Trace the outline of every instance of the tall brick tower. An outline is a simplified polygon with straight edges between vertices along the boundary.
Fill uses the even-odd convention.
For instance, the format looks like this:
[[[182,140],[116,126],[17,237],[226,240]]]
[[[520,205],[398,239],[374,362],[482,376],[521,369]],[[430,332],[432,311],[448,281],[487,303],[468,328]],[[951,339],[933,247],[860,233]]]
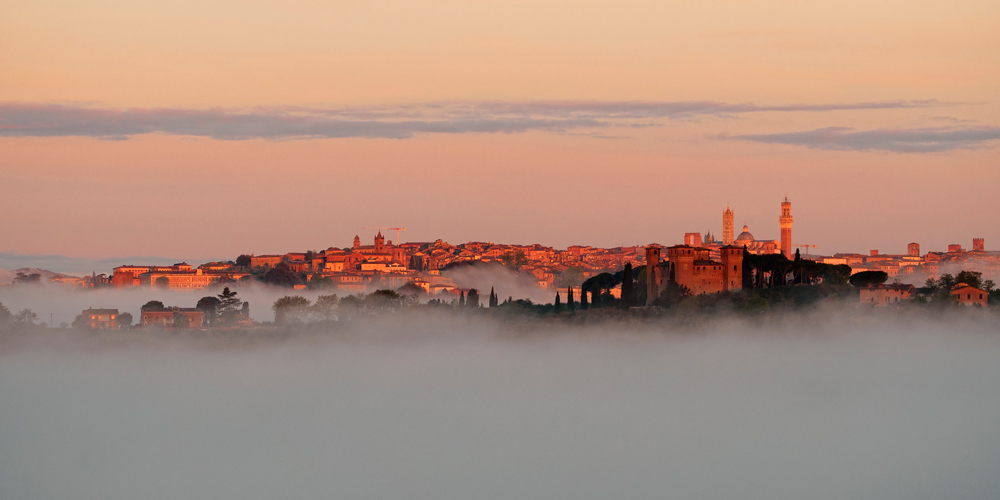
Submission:
[[[723,266],[723,276],[722,291],[742,289],[743,284],[743,273],[742,269],[743,252],[743,248],[735,246],[726,246],[720,249],[720,255]]]
[[[792,259],[794,253],[792,249],[792,228],[793,218],[791,214],[791,204],[786,195],[781,205],[781,215],[779,219],[780,227],[781,251],[788,259]]]
[[[723,217],[723,244],[728,246],[733,244],[734,240],[734,214],[727,204],[727,208],[724,212]]]

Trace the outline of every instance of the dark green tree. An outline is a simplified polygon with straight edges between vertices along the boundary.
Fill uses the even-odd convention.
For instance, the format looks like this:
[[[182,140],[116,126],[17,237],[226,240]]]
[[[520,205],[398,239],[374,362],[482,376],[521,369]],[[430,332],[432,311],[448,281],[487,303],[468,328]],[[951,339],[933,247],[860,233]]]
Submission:
[[[37,284],[41,282],[41,273],[33,273],[27,274],[23,272],[16,272],[16,276],[12,283],[15,284]]]
[[[635,305],[634,281],[633,276],[633,268],[631,262],[627,262],[625,266],[623,273],[621,289],[621,300],[622,308],[626,310]]]
[[[797,248],[795,252],[794,261],[795,262],[799,262],[801,259],[800,253],[800,249]]]
[[[215,326],[214,324],[216,320],[219,306],[221,303],[220,299],[214,296],[207,296],[199,299],[195,307],[203,311],[206,325],[210,327]]]
[[[0,302],[0,328],[11,322],[13,317],[9,309]]]
[[[384,289],[369,294],[364,300],[364,305],[367,311],[374,313],[384,313],[397,311],[404,305],[405,297],[392,290]]]
[[[557,290],[554,303],[554,312],[559,312],[561,308],[561,298],[559,293]]]
[[[470,289],[466,301],[466,306],[470,308],[479,308],[479,295],[478,290],[474,289]]]
[[[172,316],[172,323],[173,327],[178,328],[190,328],[190,318],[185,312],[181,311],[177,308],[174,308]]]
[[[849,279],[850,284],[855,287],[860,288],[873,285],[879,285],[885,282],[888,278],[888,273],[881,271],[864,271],[852,275]]]
[[[237,292],[231,291],[229,287],[225,287],[222,293],[217,296],[220,302],[217,307],[217,312],[216,323],[220,326],[232,326],[236,324],[241,314],[241,310],[243,303],[241,299],[237,297]]]
[[[335,293],[331,295],[322,295],[318,296],[315,303],[312,307],[312,311],[315,317],[322,321],[331,321],[337,318],[337,311],[339,303],[338,297]]]
[[[34,325],[38,318],[37,314],[32,310],[27,308],[21,310],[13,316],[14,323],[21,326],[28,325]]]
[[[574,311],[575,307],[573,292],[573,287],[571,286],[567,288],[567,306],[569,311]]]
[[[263,275],[262,280],[265,283],[277,286],[290,287],[301,283],[301,279],[286,263],[280,262],[270,269]]]
[[[117,320],[117,326],[126,328],[130,327],[134,320],[132,314],[127,312],[123,312],[118,315]]]
[[[251,265],[251,256],[243,254],[236,259],[235,263],[238,267],[245,268],[249,268]]]
[[[416,284],[412,282],[405,284],[397,289],[397,292],[404,295],[418,296],[418,297],[426,294],[426,292],[423,288]]]
[[[963,270],[955,276],[955,284],[961,283],[965,283],[975,288],[983,289],[982,278],[982,272]]]
[[[335,287],[335,283],[331,277],[324,277],[318,274],[314,274],[310,280],[309,280],[307,285],[309,289],[313,289],[320,290],[327,289]]]
[[[580,310],[587,310],[589,307],[587,297],[588,292],[583,288],[581,286],[580,295]]]
[[[286,296],[279,299],[273,304],[272,309],[275,315],[275,324],[284,325],[298,324],[304,321],[310,306],[310,301],[304,297],[298,296]]]
[[[165,276],[161,276],[157,278],[156,278],[154,282],[155,287],[160,287],[164,288],[169,287],[170,283],[169,278]]]
[[[458,305],[460,306],[458,307],[464,307],[466,304],[466,300],[464,291],[460,291],[460,296]]]
[[[164,304],[160,301],[154,300],[149,301],[140,308],[145,309],[164,309]]]

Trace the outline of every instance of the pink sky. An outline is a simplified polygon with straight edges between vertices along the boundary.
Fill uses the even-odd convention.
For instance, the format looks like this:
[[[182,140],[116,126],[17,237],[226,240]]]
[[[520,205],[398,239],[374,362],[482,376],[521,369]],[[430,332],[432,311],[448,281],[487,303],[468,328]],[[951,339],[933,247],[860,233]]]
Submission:
[[[759,239],[778,238],[779,201],[787,193],[793,204],[795,243],[819,244],[819,252],[864,251],[902,252],[911,240],[931,251],[985,236],[988,249],[999,249],[1000,125],[1000,4],[994,1],[904,2],[709,1],[675,5],[665,2],[210,2],[46,2],[11,0],[0,5],[0,108],[0,251],[90,257],[160,255],[193,259],[345,246],[365,226],[407,226],[403,239],[606,245],[680,242],[684,232],[714,230],[721,237],[721,213],[728,203]]]

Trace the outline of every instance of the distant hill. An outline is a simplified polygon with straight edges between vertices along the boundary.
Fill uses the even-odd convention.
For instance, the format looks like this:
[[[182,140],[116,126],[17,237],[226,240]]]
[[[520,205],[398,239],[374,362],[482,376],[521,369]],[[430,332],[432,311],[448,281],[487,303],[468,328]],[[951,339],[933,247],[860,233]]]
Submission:
[[[19,271],[26,274],[32,274],[36,273],[42,275],[42,282],[47,282],[54,277],[73,276],[62,273],[55,272],[37,268],[18,268],[20,269],[10,270],[0,269],[0,283],[5,284],[11,284]]]

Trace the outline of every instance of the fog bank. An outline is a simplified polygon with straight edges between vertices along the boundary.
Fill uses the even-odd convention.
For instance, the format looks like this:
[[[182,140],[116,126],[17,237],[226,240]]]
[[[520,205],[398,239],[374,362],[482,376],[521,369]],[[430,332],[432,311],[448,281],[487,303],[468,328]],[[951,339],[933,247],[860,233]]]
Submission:
[[[358,324],[341,331],[291,335],[279,331],[247,345],[123,331],[95,336],[65,330],[0,343],[0,499],[313,499],[317,498],[538,499],[721,499],[975,499],[1000,497],[1000,362],[1000,329],[994,316],[919,317],[888,314],[832,316],[814,313],[745,320],[723,319],[682,326],[655,323],[521,328],[459,316],[418,314]]]

